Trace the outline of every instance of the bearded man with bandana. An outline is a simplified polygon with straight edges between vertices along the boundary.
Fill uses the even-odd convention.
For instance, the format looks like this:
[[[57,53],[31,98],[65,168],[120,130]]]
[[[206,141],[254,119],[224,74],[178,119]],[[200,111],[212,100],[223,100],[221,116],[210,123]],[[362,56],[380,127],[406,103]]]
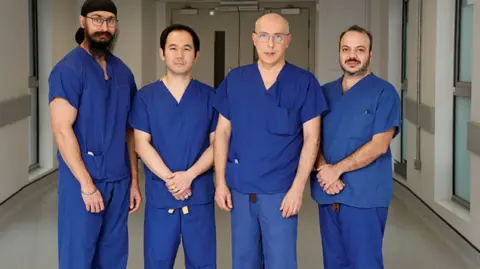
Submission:
[[[134,77],[130,69],[117,57],[112,54],[117,32],[117,8],[111,0],[88,0],[81,6],[80,27],[75,36],[78,46],[72,50],[54,66],[49,78],[49,98],[52,127],[58,150],[58,252],[60,269],[83,269],[98,268],[121,269],[126,268],[128,256],[128,215],[138,209],[142,199],[139,191],[137,157],[134,150],[133,130],[126,124],[132,100],[137,90]]]

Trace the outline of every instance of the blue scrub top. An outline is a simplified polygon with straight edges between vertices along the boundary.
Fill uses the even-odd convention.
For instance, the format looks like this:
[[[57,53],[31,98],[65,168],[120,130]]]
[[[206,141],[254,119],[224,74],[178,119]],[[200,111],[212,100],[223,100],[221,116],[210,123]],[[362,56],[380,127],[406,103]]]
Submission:
[[[361,80],[344,94],[342,88],[342,77],[323,86],[328,100],[330,111],[323,119],[321,145],[325,159],[328,164],[336,164],[349,156],[363,145],[370,141],[374,135],[387,131],[396,126],[395,137],[399,132],[401,117],[400,98],[393,85],[373,74],[369,74]],[[390,204],[392,197],[392,160],[390,148],[388,151],[368,166],[342,175],[342,179],[346,185],[343,191],[337,195],[331,196],[324,192],[316,178],[316,173],[312,174],[311,186],[313,199],[322,204],[330,204],[336,202],[362,208],[385,207]]]
[[[190,82],[179,103],[175,99],[163,82],[159,80],[142,88],[135,97],[132,109],[129,118],[129,122],[132,127],[147,133],[151,135],[151,143],[166,165],[172,172],[185,171],[195,164],[210,145],[209,136],[215,129],[218,117],[216,112],[213,108],[211,100],[214,91],[211,87],[196,80]],[[209,203],[213,201],[214,193],[213,168],[196,178],[191,184],[192,196],[184,201],[177,201],[165,186],[165,182],[159,178],[145,165],[147,202],[159,208],[179,208],[186,205]]]
[[[89,173],[94,181],[115,181],[130,178],[131,171],[126,142],[127,119],[130,106],[137,89],[133,74],[130,70],[119,58],[112,56],[107,58],[107,72],[109,79],[105,80],[103,70],[93,57],[82,48],[78,47],[67,54],[53,69],[49,78],[49,102],[58,97],[67,100],[77,111],[77,118],[73,125],[73,129],[79,144],[81,156]],[[59,169],[69,169],[58,151]]]
[[[276,83],[267,90],[264,85],[257,63],[233,69],[227,76],[216,91],[216,95],[214,105],[219,112],[231,122],[232,129],[226,167],[226,178],[228,187],[242,193],[271,194],[276,193],[284,193],[288,191],[296,175],[303,143],[303,123],[323,114],[328,109],[325,97],[318,81],[313,74],[287,62],[279,73]]]

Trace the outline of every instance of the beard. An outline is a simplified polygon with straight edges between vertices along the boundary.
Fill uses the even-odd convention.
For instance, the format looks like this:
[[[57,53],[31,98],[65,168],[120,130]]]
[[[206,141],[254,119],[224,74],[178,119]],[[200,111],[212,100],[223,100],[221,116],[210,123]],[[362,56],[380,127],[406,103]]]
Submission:
[[[365,74],[367,72],[370,65],[370,58],[366,58],[368,59],[362,64],[360,66],[358,70],[353,72],[348,71],[342,63],[341,66],[341,67],[344,73],[349,75],[350,76],[361,76]],[[347,59],[349,60],[345,61],[345,66],[348,62],[352,62],[361,63],[355,59]]]
[[[87,29],[85,29],[85,37],[89,50],[93,57],[97,58],[98,57],[104,57],[106,58],[113,55],[113,50],[115,45],[117,34],[112,35],[109,31],[103,32],[94,32],[93,34],[89,34]]]

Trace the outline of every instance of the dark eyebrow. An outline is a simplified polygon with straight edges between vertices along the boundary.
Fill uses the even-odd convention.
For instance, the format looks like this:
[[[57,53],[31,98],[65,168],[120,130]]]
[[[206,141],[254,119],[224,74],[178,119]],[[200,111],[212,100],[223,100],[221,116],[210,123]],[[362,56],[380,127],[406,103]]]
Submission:
[[[117,17],[113,16],[112,16],[105,18],[102,16],[98,14],[93,14],[92,17],[97,18],[106,19],[104,20],[114,19]]]

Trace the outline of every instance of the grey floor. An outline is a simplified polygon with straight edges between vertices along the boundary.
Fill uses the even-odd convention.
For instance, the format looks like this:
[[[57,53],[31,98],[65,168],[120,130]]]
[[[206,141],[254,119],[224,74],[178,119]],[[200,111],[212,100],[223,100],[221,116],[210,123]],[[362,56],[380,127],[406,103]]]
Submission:
[[[57,209],[55,174],[21,193],[0,208],[0,269],[50,269],[57,268],[56,207]],[[385,262],[385,268],[394,269],[406,268],[411,269],[449,269],[480,268],[468,266],[463,257],[459,256],[445,240],[433,233],[423,221],[411,212],[407,208],[401,201],[394,199],[390,212],[386,231],[384,252]],[[321,243],[319,233],[317,208],[306,192],[303,208],[300,215],[298,249],[299,269],[323,269]],[[131,217],[129,222],[130,232],[130,249],[129,268],[134,269],[143,268],[143,210]],[[218,268],[223,269],[231,268],[230,261],[230,222],[228,214],[218,211],[217,216],[218,238]],[[184,268],[182,248],[180,246],[175,269]]]

